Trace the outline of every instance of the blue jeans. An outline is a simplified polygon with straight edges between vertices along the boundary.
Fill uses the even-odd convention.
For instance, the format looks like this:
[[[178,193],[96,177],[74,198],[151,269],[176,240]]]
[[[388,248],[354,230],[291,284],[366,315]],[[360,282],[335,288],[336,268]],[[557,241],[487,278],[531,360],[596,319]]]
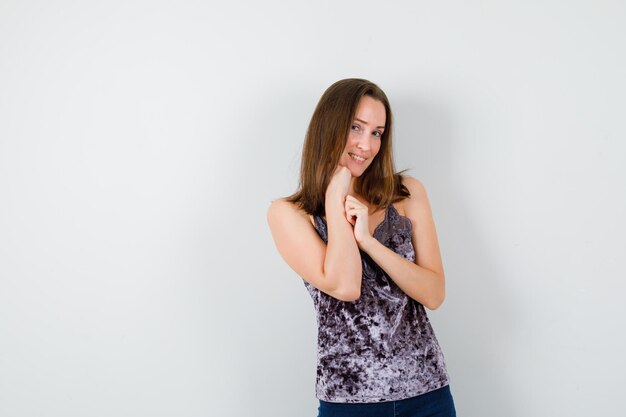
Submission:
[[[424,394],[401,400],[373,403],[336,403],[319,400],[318,417],[421,417],[455,417],[456,413],[453,398],[448,384],[446,386]]]

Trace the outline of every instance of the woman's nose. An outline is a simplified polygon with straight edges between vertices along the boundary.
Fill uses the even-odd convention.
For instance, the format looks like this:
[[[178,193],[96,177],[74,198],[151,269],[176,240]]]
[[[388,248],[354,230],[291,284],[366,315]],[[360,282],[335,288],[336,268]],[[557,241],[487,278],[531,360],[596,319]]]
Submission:
[[[370,149],[370,139],[366,137],[367,138],[361,138],[358,143],[357,146],[359,149],[366,150],[366,151]]]

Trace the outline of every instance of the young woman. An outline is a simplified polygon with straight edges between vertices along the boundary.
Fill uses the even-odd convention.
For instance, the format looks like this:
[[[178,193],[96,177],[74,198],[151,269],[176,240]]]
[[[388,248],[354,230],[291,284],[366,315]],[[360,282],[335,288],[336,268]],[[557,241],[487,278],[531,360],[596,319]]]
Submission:
[[[361,79],[345,79],[332,84],[322,96],[314,112],[307,131],[302,155],[299,188],[295,194],[272,202],[266,215],[277,249],[285,261],[302,279],[313,300],[317,315],[318,341],[316,396],[319,401],[318,417],[333,416],[379,417],[456,416],[444,358],[424,308],[434,310],[442,304],[445,294],[445,277],[434,222],[425,189],[419,180],[395,172],[392,154],[392,114],[386,94],[374,83]]]

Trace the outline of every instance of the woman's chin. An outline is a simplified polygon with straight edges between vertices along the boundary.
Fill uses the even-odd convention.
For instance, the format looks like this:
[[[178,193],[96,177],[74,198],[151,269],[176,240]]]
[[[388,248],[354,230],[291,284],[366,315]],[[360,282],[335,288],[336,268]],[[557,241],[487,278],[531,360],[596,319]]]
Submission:
[[[348,161],[347,163],[340,163],[340,165],[342,165],[348,168],[351,173],[353,177],[358,177],[362,175],[365,171],[369,165],[365,166],[359,165],[352,161]]]
[[[355,166],[352,164],[351,164],[348,166],[350,171],[352,174],[352,176],[357,177],[361,176],[366,170],[367,168],[367,166]]]

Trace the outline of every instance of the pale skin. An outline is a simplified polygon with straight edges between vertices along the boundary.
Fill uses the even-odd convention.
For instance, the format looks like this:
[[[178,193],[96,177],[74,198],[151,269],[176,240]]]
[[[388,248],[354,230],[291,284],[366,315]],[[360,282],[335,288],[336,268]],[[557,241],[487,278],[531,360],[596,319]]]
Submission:
[[[386,247],[373,237],[374,230],[384,219],[384,210],[372,212],[373,207],[354,191],[354,180],[367,169],[380,149],[380,140],[385,124],[385,110],[382,103],[366,95],[359,103],[343,154],[326,191],[325,205],[328,236],[328,244],[321,239],[314,227],[312,217],[284,199],[274,200],[267,211],[267,219],[277,248],[282,257],[295,272],[310,284],[329,295],[343,301],[355,301],[360,297],[362,273],[360,250],[368,254],[407,295],[431,310],[438,308],[445,298],[445,276],[434,222],[425,188],[419,180],[406,176],[403,182],[412,196],[394,204],[399,213],[409,218],[412,224],[412,241],[416,256],[415,262],[410,261]],[[364,162],[353,158],[351,154],[363,156]]]

